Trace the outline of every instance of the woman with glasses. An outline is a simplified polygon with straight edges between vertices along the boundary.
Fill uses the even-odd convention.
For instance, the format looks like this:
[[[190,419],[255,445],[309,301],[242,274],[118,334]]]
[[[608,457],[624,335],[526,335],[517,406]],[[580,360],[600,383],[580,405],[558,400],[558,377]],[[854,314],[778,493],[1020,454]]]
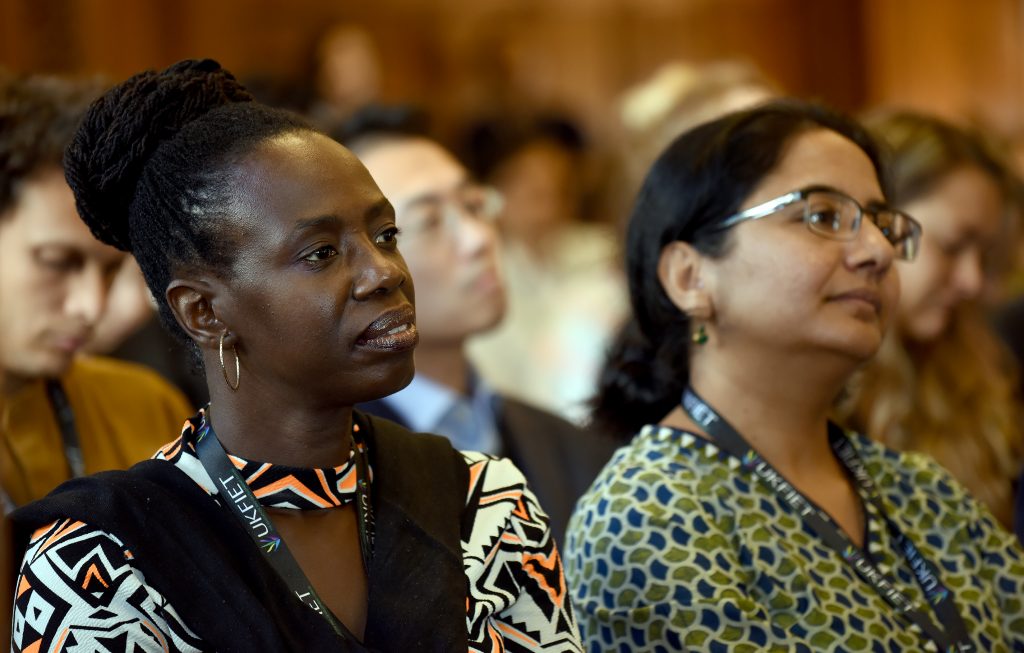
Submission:
[[[927,115],[903,111],[876,113],[865,124],[891,152],[891,202],[918,217],[925,229],[919,261],[900,268],[901,295],[895,323],[878,354],[853,386],[853,401],[843,407],[851,426],[895,449],[926,452],[944,466],[1009,529],[1012,525],[1013,486],[1024,465],[1024,434],[1019,403],[1016,365],[991,328],[983,296],[995,280],[988,278],[1002,249],[1014,246],[1008,227],[1012,200],[1008,169],[980,134]]]
[[[894,262],[914,259],[921,239],[917,221],[888,206],[875,147],[859,125],[811,104],[771,103],[704,124],[676,139],[655,163],[639,194],[627,236],[627,266],[635,317],[605,369],[595,417],[621,432],[636,432],[581,499],[570,523],[566,553],[567,575],[585,643],[589,651],[1011,651],[1024,646],[1024,562],[1015,542],[946,472],[925,457],[899,454],[833,425],[828,418],[850,375],[874,355],[896,310],[899,288]]]
[[[505,459],[456,451],[445,438],[412,432],[353,410],[354,405],[396,392],[411,380],[417,336],[412,279],[397,246],[396,212],[352,153],[292,114],[260,105],[216,61],[182,61],[162,72],[143,72],[110,90],[92,105],[66,154],[66,174],[82,218],[102,241],[134,254],[158,303],[163,323],[191,347],[205,367],[212,403],[186,422],[179,437],[130,471],[79,479],[13,515],[24,557],[15,597],[12,650],[223,651],[579,651],[578,635],[547,518],[518,470]]]

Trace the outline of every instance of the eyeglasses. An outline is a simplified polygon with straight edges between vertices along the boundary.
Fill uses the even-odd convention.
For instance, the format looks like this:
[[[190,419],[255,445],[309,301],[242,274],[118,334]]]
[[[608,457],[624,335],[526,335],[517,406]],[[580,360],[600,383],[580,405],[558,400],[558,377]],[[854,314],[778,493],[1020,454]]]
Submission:
[[[461,226],[461,220],[465,218],[489,223],[494,221],[501,212],[504,206],[502,195],[492,187],[474,184],[469,184],[461,187],[450,193],[426,196],[415,200],[399,211],[399,218],[402,234],[407,238],[414,238],[423,236],[450,235],[457,234]]]
[[[894,248],[897,258],[906,261],[913,261],[919,252],[922,229],[921,224],[905,213],[888,207],[864,208],[856,200],[837,190],[827,187],[813,186],[778,197],[736,214],[726,219],[715,227],[714,231],[723,230],[745,221],[761,219],[792,205],[800,205],[804,222],[813,233],[830,239],[848,241],[854,239],[859,231],[863,217],[867,216]]]

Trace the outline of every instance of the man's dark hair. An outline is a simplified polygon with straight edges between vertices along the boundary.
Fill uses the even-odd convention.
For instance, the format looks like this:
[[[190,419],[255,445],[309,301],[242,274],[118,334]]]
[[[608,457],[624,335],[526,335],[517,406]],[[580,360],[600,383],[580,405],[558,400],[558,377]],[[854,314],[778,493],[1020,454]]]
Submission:
[[[16,202],[19,184],[48,167],[60,171],[64,153],[91,101],[98,96],[102,88],[99,81],[31,75],[0,74],[0,215],[5,212]]]
[[[430,138],[429,119],[425,111],[413,105],[388,105],[372,104],[360,109],[330,133],[332,137],[357,155],[385,141],[408,138]]]

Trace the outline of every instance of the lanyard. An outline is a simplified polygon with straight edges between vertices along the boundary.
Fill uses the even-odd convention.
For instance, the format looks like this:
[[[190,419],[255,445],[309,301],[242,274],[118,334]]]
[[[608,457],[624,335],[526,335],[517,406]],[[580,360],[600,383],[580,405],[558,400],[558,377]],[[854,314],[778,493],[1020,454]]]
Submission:
[[[852,445],[836,425],[829,423],[829,439],[834,451],[864,494],[882,516],[895,542],[902,552],[943,627],[938,625],[890,582],[861,548],[856,546],[825,512],[818,508],[757,453],[731,425],[720,416],[688,386],[683,394],[682,405],[687,414],[713,437],[717,446],[739,460],[746,471],[752,472],[790,506],[804,521],[898,612],[922,629],[942,650],[952,653],[975,653],[977,649],[967,636],[966,627],[949,591],[942,583],[933,564],[926,560],[914,544],[887,515],[874,482]]]
[[[66,394],[60,381],[51,379],[45,382],[45,388],[60,430],[64,447],[65,457],[73,478],[85,476],[85,467],[74,417],[74,413]]]
[[[242,524],[251,538],[260,549],[264,557],[292,590],[298,599],[324,618],[336,633],[344,640],[354,643],[358,640],[332,613],[320,598],[255,496],[219,442],[211,425],[204,417],[196,436],[196,450],[201,463],[215,484],[223,504]],[[364,567],[368,574],[374,539],[374,522],[371,502],[367,451],[357,424],[353,428],[357,477],[355,502],[358,515],[357,519]]]
[[[66,461],[72,478],[76,478],[84,476],[86,472],[73,410],[63,387],[59,380],[48,380],[43,384],[60,432]],[[0,515],[7,514],[18,507],[8,493],[0,487]],[[0,431],[7,427],[6,422],[0,425]],[[12,459],[16,458],[12,451]]]

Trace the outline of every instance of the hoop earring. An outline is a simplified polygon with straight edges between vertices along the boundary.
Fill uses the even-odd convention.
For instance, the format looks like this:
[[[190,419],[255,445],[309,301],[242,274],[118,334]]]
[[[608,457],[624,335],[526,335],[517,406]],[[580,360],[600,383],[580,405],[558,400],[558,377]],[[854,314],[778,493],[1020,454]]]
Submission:
[[[232,344],[232,351],[235,357],[236,380],[233,385],[229,379],[224,360],[224,351],[223,344],[227,332],[221,334],[219,344],[219,356],[220,364],[225,381],[232,391],[237,391],[240,381],[240,363],[236,347]]]
[[[692,335],[691,339],[693,343],[699,346],[705,345],[708,341],[708,335],[704,324],[700,324]]]

